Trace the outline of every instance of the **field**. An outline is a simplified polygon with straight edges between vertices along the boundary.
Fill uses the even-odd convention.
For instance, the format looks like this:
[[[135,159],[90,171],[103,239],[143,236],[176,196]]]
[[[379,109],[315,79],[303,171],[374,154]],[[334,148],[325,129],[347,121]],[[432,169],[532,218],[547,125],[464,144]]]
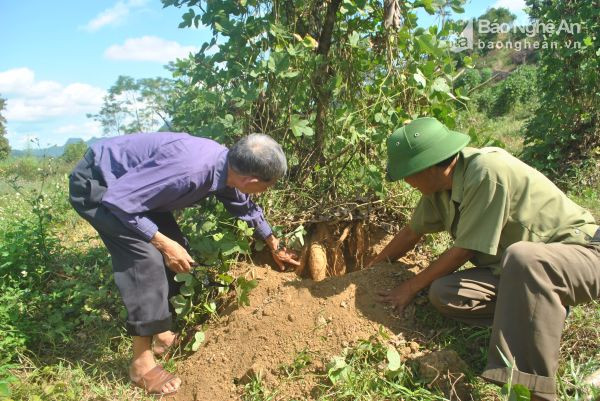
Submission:
[[[378,294],[418,274],[453,243],[448,234],[428,235],[401,260],[364,267],[407,222],[421,194],[403,181],[387,182],[387,139],[395,129],[420,116],[433,116],[451,128],[470,135],[472,147],[500,146],[545,174],[574,201],[600,219],[600,82],[598,78],[600,13],[597,2],[528,0],[531,20],[557,22],[564,14],[587,22],[577,38],[584,46],[523,52],[472,49],[464,53],[450,51],[451,38],[462,31],[464,21],[445,18],[462,13],[465,0],[390,2],[356,0],[307,1],[233,0],[214,1],[162,0],[164,7],[183,8],[179,28],[207,27],[214,36],[197,54],[168,65],[174,79],[120,77],[108,91],[102,109],[92,116],[109,136],[163,128],[209,137],[227,146],[251,132],[266,132],[281,144],[290,168],[282,181],[256,198],[277,235],[301,257],[303,270],[278,272],[263,242],[256,239],[247,224],[234,218],[212,197],[175,214],[198,265],[191,274],[176,275],[183,291],[171,299],[181,343],[160,362],[182,379],[182,388],[172,399],[180,401],[382,401],[386,400],[443,401],[528,401],[531,397],[519,386],[494,387],[478,377],[486,363],[490,329],[471,327],[445,318],[435,311],[424,289],[400,315],[381,303]],[[68,175],[87,147],[85,142],[67,144],[61,157],[40,157],[45,150],[9,157],[3,118],[0,114],[0,399],[8,401],[100,401],[153,399],[131,384],[128,371],[133,345],[125,329],[126,312],[113,279],[110,256],[93,228],[75,213],[68,201]],[[591,400],[600,393],[584,383],[584,377],[600,368],[600,300],[571,308],[563,334],[557,378],[559,401]],[[506,8],[490,8],[479,18],[514,23],[517,18]],[[440,18],[440,24],[426,28],[418,24],[417,9]],[[542,34],[532,37],[498,33],[485,40],[547,40]],[[557,32],[558,40],[572,40],[571,33]],[[0,113],[6,105],[0,96]]]

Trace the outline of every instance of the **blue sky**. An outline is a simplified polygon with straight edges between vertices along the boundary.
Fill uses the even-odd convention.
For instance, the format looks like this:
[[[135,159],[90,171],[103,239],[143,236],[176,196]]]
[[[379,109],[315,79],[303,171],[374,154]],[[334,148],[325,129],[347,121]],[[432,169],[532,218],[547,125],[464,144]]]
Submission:
[[[171,76],[163,67],[169,62],[186,56],[200,47],[210,36],[209,29],[178,29],[184,10],[171,7],[163,9],[160,0],[0,0],[0,95],[7,100],[7,108],[2,112],[7,120],[7,138],[14,149],[26,149],[32,137],[38,138],[41,146],[62,145],[70,137],[90,138],[101,135],[101,126],[86,117],[86,113],[97,113],[101,106],[103,96],[120,74],[137,78]],[[527,21],[522,10],[525,0],[472,0],[467,3],[465,17],[480,16],[488,7],[505,6],[518,15],[520,21]],[[420,12],[424,24],[436,23],[434,19]]]

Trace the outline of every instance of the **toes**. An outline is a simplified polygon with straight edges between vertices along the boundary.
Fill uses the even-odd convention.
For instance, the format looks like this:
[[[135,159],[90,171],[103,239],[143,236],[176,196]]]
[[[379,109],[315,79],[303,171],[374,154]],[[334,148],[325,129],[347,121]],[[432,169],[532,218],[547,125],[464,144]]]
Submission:
[[[176,378],[171,381],[165,384],[161,389],[163,393],[167,393],[172,392],[178,390],[181,384],[181,379],[177,378]]]

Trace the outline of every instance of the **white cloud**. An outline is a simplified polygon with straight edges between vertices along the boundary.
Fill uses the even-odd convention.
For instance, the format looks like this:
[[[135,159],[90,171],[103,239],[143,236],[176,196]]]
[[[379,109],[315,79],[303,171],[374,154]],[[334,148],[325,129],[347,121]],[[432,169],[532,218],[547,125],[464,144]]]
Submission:
[[[522,10],[526,7],[525,0],[497,0],[495,4],[494,3],[493,8],[497,8],[502,7],[509,9],[510,11],[517,12],[524,11]]]
[[[61,126],[54,130],[58,134],[66,139],[73,137],[81,138],[85,140],[91,139],[93,137],[97,137],[102,136],[103,133],[101,124],[99,122],[95,121],[88,120],[80,124],[70,124]]]
[[[51,81],[36,81],[34,72],[27,68],[18,68],[0,72],[0,91],[7,100],[4,116],[9,122],[32,122],[54,117],[67,116],[98,111],[102,104],[106,92],[102,89],[88,84],[80,83],[74,83],[64,86],[57,82]]]
[[[131,9],[137,8],[143,6],[148,0],[129,0],[127,1],[119,1],[113,6],[101,12],[84,26],[82,28],[88,31],[92,32],[96,31],[105,26],[118,24],[123,22],[129,14]]]
[[[164,63],[175,60],[177,58],[184,58],[188,56],[190,52],[197,52],[199,49],[193,46],[184,46],[174,41],[170,41],[154,36],[143,36],[145,37],[127,39],[123,45],[112,45],[105,51],[104,56],[109,59],[118,60],[151,61]]]

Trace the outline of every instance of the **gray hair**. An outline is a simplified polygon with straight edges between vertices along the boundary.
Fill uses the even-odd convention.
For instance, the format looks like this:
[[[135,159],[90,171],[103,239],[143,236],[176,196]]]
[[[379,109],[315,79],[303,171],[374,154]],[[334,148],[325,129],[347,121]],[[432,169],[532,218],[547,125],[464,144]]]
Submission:
[[[286,157],[280,145],[274,139],[267,135],[254,133],[242,138],[231,147],[228,156],[228,161],[230,168],[240,175],[257,177],[262,181],[269,182],[280,178],[285,175],[287,168],[287,162]]]

